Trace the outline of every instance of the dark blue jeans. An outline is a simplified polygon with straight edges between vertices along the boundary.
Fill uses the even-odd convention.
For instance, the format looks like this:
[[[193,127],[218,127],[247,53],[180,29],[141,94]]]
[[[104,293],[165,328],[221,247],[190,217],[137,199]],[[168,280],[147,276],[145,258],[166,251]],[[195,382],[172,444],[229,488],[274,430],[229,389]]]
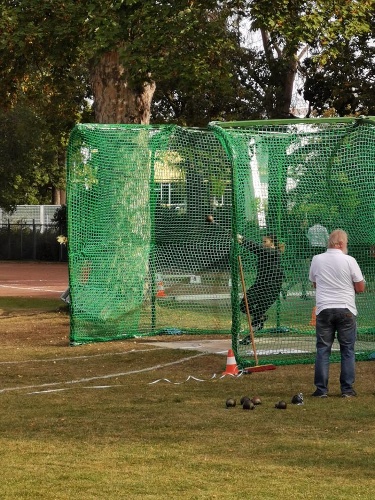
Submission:
[[[321,311],[316,318],[316,345],[317,351],[315,365],[315,374],[314,383],[320,393],[328,393],[329,367],[329,359],[336,332],[340,347],[341,361],[340,386],[342,393],[350,392],[355,379],[355,344],[357,332],[356,320],[356,316],[351,313],[349,309],[339,308],[332,308]]]

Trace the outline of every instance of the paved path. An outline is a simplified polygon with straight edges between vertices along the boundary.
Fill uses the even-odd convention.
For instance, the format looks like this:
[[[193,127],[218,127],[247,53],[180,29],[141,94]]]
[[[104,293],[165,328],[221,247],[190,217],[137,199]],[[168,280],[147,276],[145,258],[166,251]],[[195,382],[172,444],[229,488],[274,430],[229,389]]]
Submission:
[[[228,351],[231,347],[231,339],[219,339],[217,340],[188,341],[154,342],[148,342],[147,345],[153,344],[152,345],[165,348],[193,350],[198,351],[212,353],[216,354],[227,355]]]

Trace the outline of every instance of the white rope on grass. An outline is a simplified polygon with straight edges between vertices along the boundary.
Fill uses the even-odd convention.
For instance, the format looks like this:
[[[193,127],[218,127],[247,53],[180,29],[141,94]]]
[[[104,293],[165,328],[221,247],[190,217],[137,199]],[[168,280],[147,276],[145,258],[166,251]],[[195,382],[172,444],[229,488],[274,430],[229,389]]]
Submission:
[[[208,379],[200,379],[194,376],[189,375],[185,381],[179,382],[171,382],[168,378],[159,379],[149,383],[148,385],[152,385],[156,383],[164,381],[171,384],[176,385],[180,385],[190,380],[194,380],[199,382],[203,382],[211,380],[216,378],[218,375],[214,374]],[[27,394],[38,394],[55,392],[64,391],[71,388],[60,388],[58,389],[50,389],[38,391],[34,391]],[[120,387],[121,386],[105,385],[99,386],[84,386],[83,389],[105,389],[109,388]],[[229,376],[237,378],[243,375],[245,373],[242,369],[237,375],[231,374],[224,374],[219,377],[219,379],[226,378],[224,377]]]
[[[102,380],[119,377],[142,373],[155,370],[182,363],[189,360],[206,355],[208,353],[199,353],[199,354],[161,365],[161,364],[156,365],[146,368],[124,372],[93,377],[78,379],[76,380],[48,383],[37,385],[22,386],[12,387],[0,389],[0,393],[23,390],[40,389],[50,387],[55,387],[61,385],[71,385],[76,384],[85,383],[97,380]]]
[[[218,376],[214,373],[210,378],[206,379],[199,379],[191,375],[189,375],[185,381],[179,382],[173,382],[168,379],[164,378],[155,380],[155,381],[149,383],[148,385],[150,385],[161,382],[166,381],[164,382],[170,383],[174,385],[180,385],[189,381],[190,380],[194,380],[200,382],[205,382],[216,378]],[[244,370],[240,370],[238,374],[233,374],[227,373],[220,376],[219,379],[223,379],[227,376],[238,378],[242,376],[243,374],[247,374],[249,373]]]

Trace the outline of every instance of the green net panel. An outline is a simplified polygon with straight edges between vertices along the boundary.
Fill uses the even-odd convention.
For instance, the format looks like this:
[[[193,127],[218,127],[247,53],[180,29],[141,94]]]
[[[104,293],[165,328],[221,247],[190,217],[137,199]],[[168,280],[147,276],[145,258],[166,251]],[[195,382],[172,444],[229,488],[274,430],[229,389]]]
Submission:
[[[213,131],[189,129],[171,126],[79,125],[72,132],[68,149],[68,208],[69,274],[71,298],[71,343],[76,344],[146,335],[194,333],[231,333],[230,264],[231,238],[227,235],[231,227],[231,167],[227,154]],[[212,212],[227,230],[217,230],[205,222],[206,216]]]
[[[69,275],[71,298],[71,343],[76,344],[161,334],[230,334],[239,366],[254,365],[254,354],[248,341],[249,327],[243,304],[243,290],[239,267],[240,256],[252,311],[259,362],[279,364],[313,362],[315,354],[314,317],[314,292],[308,280],[310,259],[316,251],[316,232],[310,238],[309,229],[318,223],[330,231],[340,226],[349,233],[349,252],[356,257],[366,277],[368,291],[356,299],[359,311],[358,326],[357,359],[369,359],[374,353],[373,284],[375,257],[374,193],[375,127],[372,119],[321,120],[213,123],[206,129],[188,129],[175,126],[79,125],[72,131],[68,149],[68,215]],[[275,262],[262,267],[261,283],[266,284],[271,273],[270,286],[256,288],[262,238],[272,232],[284,247],[278,262],[277,285],[273,283]],[[339,360],[336,345],[331,359]]]
[[[245,236],[245,244],[236,244],[235,253],[241,255],[247,287],[254,285],[249,295],[250,303],[255,303],[252,316],[256,316],[258,307],[264,318],[254,324],[257,352],[263,363],[288,364],[315,361],[315,337],[314,316],[315,294],[308,279],[309,266],[313,254],[324,252],[328,235],[324,236],[324,228],[329,232],[338,228],[346,229],[349,239],[349,253],[357,259],[367,280],[367,292],[357,297],[358,321],[357,359],[372,359],[375,348],[374,300],[375,240],[375,121],[368,119],[321,120],[224,123],[211,124],[224,146],[232,162],[233,174],[233,201],[232,220],[236,223],[232,231]],[[280,287],[280,271],[273,260],[266,261],[269,268],[259,270],[265,278],[259,287],[255,278],[260,257],[246,241],[260,242],[268,234],[276,235],[280,244],[282,282]],[[252,351],[245,338],[247,331],[244,316],[240,314],[233,322],[233,346],[240,364],[253,364]],[[339,361],[339,345],[334,345],[331,360]],[[238,311],[242,304],[233,296],[233,309]],[[235,271],[235,262],[232,261],[233,281],[238,281]]]

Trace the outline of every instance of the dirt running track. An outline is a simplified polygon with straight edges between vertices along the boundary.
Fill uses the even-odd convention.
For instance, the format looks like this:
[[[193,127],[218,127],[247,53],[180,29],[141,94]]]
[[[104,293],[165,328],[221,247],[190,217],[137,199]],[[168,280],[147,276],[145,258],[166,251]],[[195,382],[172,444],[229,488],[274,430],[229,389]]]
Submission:
[[[30,297],[59,298],[66,289],[68,285],[68,263],[52,262],[7,261],[0,261],[0,296],[5,297]]]

